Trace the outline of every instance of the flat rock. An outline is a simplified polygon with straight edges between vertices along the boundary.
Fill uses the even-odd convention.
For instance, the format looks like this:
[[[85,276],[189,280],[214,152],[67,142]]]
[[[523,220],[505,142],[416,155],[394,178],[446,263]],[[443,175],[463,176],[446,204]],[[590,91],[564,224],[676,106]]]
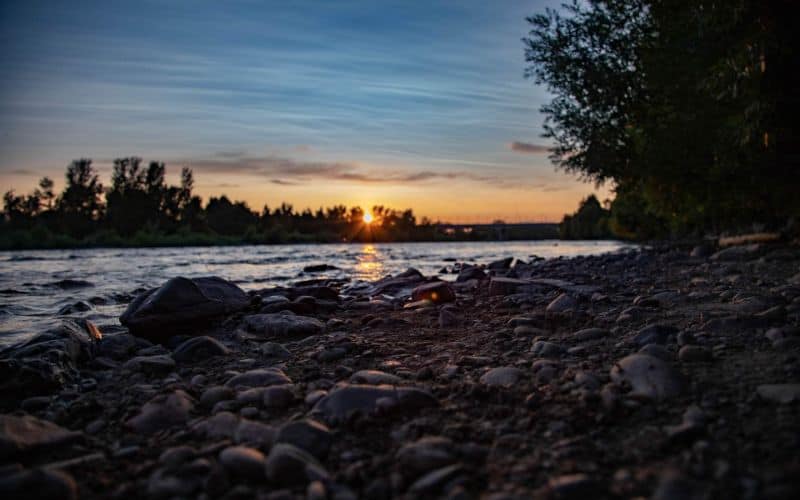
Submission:
[[[227,381],[226,385],[230,387],[262,387],[274,385],[292,384],[291,379],[282,371],[276,368],[268,368],[251,370],[235,376]]]
[[[30,416],[0,415],[0,459],[5,460],[18,454],[46,450],[81,439],[82,433],[68,430],[53,423]]]
[[[516,384],[521,379],[525,372],[517,368],[508,366],[503,366],[501,367],[496,367],[491,369],[481,376],[480,382],[487,386],[496,387],[510,387]]]
[[[148,402],[142,407],[137,415],[127,421],[127,425],[137,432],[144,434],[151,434],[160,430],[187,422],[191,412],[194,408],[194,401],[184,390],[177,390],[171,393],[157,396]]]
[[[250,299],[244,291],[234,284],[218,277],[208,277],[191,279],[176,277],[168,281],[161,286],[143,293],[135,298],[120,317],[120,322],[134,334],[145,337],[161,339],[167,338],[178,332],[194,332],[197,328],[206,326],[208,321],[242,310],[250,304]]]
[[[400,377],[377,370],[359,370],[350,377],[350,382],[356,384],[381,385],[381,384],[396,385],[402,383],[402,379]]]
[[[356,413],[371,416],[381,411],[398,410],[411,410],[438,405],[436,398],[427,391],[416,388],[403,388],[385,385],[358,385],[346,384],[336,388],[318,401],[312,409],[312,413],[321,415],[326,421],[333,423],[343,422]]]
[[[661,359],[644,354],[634,354],[626,357],[615,364],[610,373],[611,379],[616,383],[628,383],[632,389],[630,394],[634,396],[657,400],[667,399],[678,395],[684,390],[684,381],[680,373],[667,362]]]
[[[573,339],[579,342],[583,342],[587,341],[600,339],[609,336],[609,331],[605,329],[601,328],[591,327],[593,328],[587,328],[577,331],[572,334]]]
[[[314,318],[282,312],[281,313],[249,315],[243,318],[244,324],[248,331],[266,338],[273,337],[302,336],[308,336],[320,334],[324,331],[325,325],[320,321]]]

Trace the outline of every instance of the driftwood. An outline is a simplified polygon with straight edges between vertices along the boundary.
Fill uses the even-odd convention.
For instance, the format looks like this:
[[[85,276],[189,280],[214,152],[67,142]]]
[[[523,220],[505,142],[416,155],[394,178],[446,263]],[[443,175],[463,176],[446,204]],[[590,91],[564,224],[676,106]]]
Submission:
[[[780,233],[769,233],[763,232],[761,233],[754,233],[742,235],[726,237],[720,237],[718,243],[720,247],[724,247],[748,244],[757,243],[763,243],[780,241]]]

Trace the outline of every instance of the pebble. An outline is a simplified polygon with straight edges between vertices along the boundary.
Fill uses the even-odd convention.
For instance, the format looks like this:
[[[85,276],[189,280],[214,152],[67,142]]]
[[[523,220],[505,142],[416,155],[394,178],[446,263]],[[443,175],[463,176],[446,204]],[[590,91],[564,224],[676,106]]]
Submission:
[[[283,338],[291,336],[306,336],[317,335],[325,331],[325,326],[322,322],[314,318],[292,314],[285,312],[280,313],[264,314],[260,314],[245,316],[243,320],[245,326],[249,332],[268,338],[271,337]]]
[[[66,429],[51,422],[31,416],[0,415],[0,460],[4,460],[26,453],[43,450],[52,450],[63,445],[77,441],[82,437],[82,433]]]
[[[200,398],[200,404],[206,407],[212,407],[219,402],[234,399],[236,396],[236,391],[230,387],[224,386],[213,386],[203,391]]]
[[[447,438],[438,436],[426,436],[414,442],[403,445],[396,454],[396,458],[401,467],[412,475],[412,477],[416,477],[423,473],[449,465],[453,464],[456,460],[453,450],[453,444],[451,440]]]
[[[310,454],[297,447],[287,443],[278,443],[273,446],[266,460],[265,468],[267,477],[275,483],[283,485],[290,485],[305,484],[310,481],[326,479],[328,475],[323,466]]]
[[[378,385],[382,384],[395,385],[402,383],[402,379],[400,377],[377,370],[360,370],[352,375],[350,378],[350,382],[356,384],[363,384]]]
[[[545,313],[553,315],[568,313],[574,310],[578,307],[577,301],[572,297],[566,293],[562,293],[547,305]]]
[[[188,421],[190,412],[194,409],[194,400],[182,390],[177,390],[169,394],[157,396],[142,406],[137,415],[127,421],[128,426],[139,433],[150,434]]]
[[[657,400],[667,399],[679,395],[684,389],[683,377],[667,362],[659,358],[643,354],[633,354],[622,359],[613,366],[610,372],[611,380],[617,383],[628,383],[632,389],[630,395],[640,397]]]
[[[343,422],[349,418],[355,413],[359,413],[368,416],[376,414],[379,410],[383,411],[394,410],[411,410],[438,405],[438,402],[434,396],[425,390],[414,388],[402,388],[384,385],[355,385],[347,384],[338,387],[322,398],[315,404],[312,413],[321,415],[326,421],[333,423]]]
[[[72,476],[63,471],[42,469],[28,469],[7,475],[0,476],[0,496],[6,499],[57,500],[74,500],[78,498],[78,488]]]
[[[266,387],[263,391],[262,400],[264,408],[284,408],[290,406],[295,399],[294,386],[289,384]]]
[[[507,366],[497,367],[491,369],[481,376],[480,381],[482,384],[492,387],[510,387],[518,383],[524,373],[518,368]]]
[[[232,446],[226,448],[220,452],[219,457],[220,463],[234,475],[253,480],[258,480],[265,477],[265,465],[266,461],[263,453],[256,449],[244,446]]]
[[[138,371],[152,375],[165,375],[173,371],[176,365],[172,357],[168,355],[152,355],[150,356],[138,356],[131,359],[123,364],[123,369],[134,372]]]
[[[292,384],[291,379],[282,371],[276,368],[268,368],[251,370],[233,377],[226,382],[226,385],[230,387],[261,387],[275,385]]]
[[[276,442],[288,443],[306,451],[311,454],[320,459],[324,459],[327,455],[333,441],[331,433],[327,426],[320,422],[310,419],[303,420],[287,423],[280,427],[275,438]]]
[[[229,354],[230,350],[217,340],[208,336],[199,336],[187,340],[176,347],[173,351],[172,357],[180,363],[198,362],[216,356],[223,356]]]

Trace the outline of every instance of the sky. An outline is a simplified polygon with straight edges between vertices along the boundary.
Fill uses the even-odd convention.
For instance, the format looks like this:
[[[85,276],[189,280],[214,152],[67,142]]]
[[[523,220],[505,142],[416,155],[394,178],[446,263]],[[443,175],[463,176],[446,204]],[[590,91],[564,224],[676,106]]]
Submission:
[[[197,193],[205,198],[222,194],[245,201],[255,209],[287,202],[299,208],[340,204],[414,209],[416,214],[450,222],[557,221],[593,191],[604,200],[609,193],[554,169],[549,160],[540,107],[551,99],[546,90],[523,78],[525,64],[521,39],[529,31],[524,17],[558,4],[560,0],[434,1],[238,1],[170,0],[44,2],[42,0],[0,1],[0,130],[0,188],[28,193],[45,174],[62,186],[65,166],[74,158],[91,157],[107,183],[113,158],[134,156],[166,162],[169,181],[176,182],[182,165],[194,169]]]

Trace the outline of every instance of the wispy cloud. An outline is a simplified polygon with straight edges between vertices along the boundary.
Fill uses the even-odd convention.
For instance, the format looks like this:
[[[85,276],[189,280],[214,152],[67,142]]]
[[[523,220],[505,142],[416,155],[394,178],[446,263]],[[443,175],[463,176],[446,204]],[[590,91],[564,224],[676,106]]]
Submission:
[[[548,146],[518,141],[514,141],[508,144],[509,149],[515,152],[529,154],[537,154],[548,153],[550,148]]]
[[[372,184],[397,184],[430,182],[444,180],[460,180],[487,183],[496,185],[509,183],[513,180],[462,170],[435,171],[429,170],[410,171],[393,168],[367,166],[350,162],[303,161],[277,156],[245,156],[239,157],[196,159],[183,159],[177,161],[191,168],[198,173],[258,176],[268,178],[270,183],[282,185],[296,185],[314,180],[345,181]]]

